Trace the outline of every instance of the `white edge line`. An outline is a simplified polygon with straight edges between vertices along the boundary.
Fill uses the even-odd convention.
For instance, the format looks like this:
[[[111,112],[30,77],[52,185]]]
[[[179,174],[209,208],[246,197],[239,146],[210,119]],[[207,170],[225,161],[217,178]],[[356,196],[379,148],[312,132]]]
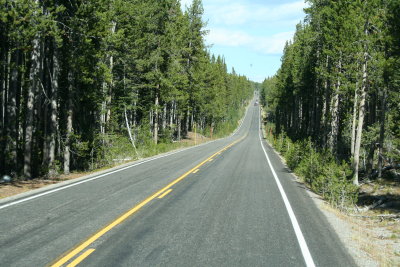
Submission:
[[[309,250],[306,242],[299,225],[290,203],[284,190],[274,169],[267,153],[262,142],[261,133],[261,116],[259,119],[259,135],[261,146],[264,152],[266,158],[275,180],[283,200],[289,216],[294,230],[305,262],[308,267],[315,267],[313,259]],[[258,115],[260,116],[260,111]]]
[[[174,152],[169,153],[142,161],[132,165],[125,167],[109,172],[90,178],[74,183],[67,185],[41,193],[28,197],[17,200],[0,206],[0,210],[11,206],[25,202],[31,200],[47,195],[75,186],[101,178],[105,176],[113,174],[145,163],[172,155],[191,149],[205,145],[210,144],[217,141],[221,139],[217,139],[212,141],[182,149]],[[232,135],[237,133],[242,126],[244,120],[247,115],[248,107],[245,114],[243,117],[242,122],[239,126],[234,133],[229,136],[222,139],[231,137]]]
[[[231,137],[237,133],[241,128],[244,121],[248,113],[249,108],[250,108],[252,101],[253,103],[252,99],[249,103],[249,104],[246,108],[245,114],[244,115],[239,126],[237,128],[229,137]]]

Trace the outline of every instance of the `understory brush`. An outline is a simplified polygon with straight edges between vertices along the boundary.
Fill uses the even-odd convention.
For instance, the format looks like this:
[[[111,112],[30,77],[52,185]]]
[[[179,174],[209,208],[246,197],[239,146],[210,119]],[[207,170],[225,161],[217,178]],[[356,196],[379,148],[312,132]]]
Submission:
[[[269,123],[266,126],[266,137],[269,142],[285,159],[288,167],[304,182],[315,192],[319,194],[333,206],[342,209],[353,205],[357,202],[358,194],[358,188],[351,182],[352,174],[351,169],[348,163],[344,162],[339,162],[327,151],[318,151],[310,139],[301,140],[294,142],[284,133],[278,135],[274,135],[274,125]]]
[[[133,129],[132,130],[134,144],[129,138],[127,134],[123,133],[117,133],[99,134],[95,136],[93,142],[78,142],[80,137],[76,136],[77,141],[73,142],[80,145],[74,145],[71,150],[72,154],[72,163],[75,169],[82,171],[90,171],[98,169],[105,168],[126,162],[139,159],[153,156],[162,153],[189,146],[194,144],[187,142],[173,141],[173,131],[170,129],[160,129],[158,143],[155,145],[149,123],[145,123]],[[238,126],[238,121],[244,114],[245,110],[243,106],[241,109],[232,114],[230,118],[215,125],[215,128],[211,131],[209,126],[204,129],[196,129],[197,133],[213,139],[226,136],[233,132]]]

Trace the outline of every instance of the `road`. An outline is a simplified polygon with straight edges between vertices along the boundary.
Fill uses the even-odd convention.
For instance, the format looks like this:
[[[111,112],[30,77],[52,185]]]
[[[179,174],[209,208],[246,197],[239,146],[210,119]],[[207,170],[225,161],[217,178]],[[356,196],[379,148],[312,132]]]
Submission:
[[[270,147],[260,138],[259,107],[251,104],[239,130],[230,137],[167,155],[146,160],[124,168],[77,182],[13,200],[6,199],[0,202],[0,266],[72,266],[76,265],[83,266],[314,266],[355,266],[354,262],[323,215],[318,209],[304,187],[297,182]]]

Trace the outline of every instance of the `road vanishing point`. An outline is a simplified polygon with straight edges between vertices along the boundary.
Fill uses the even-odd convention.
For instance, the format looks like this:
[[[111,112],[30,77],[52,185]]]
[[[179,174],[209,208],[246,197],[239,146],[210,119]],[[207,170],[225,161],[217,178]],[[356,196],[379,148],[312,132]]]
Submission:
[[[298,183],[273,150],[261,137],[259,106],[255,106],[252,100],[241,125],[235,133],[228,137],[197,146],[139,161],[97,174],[14,197],[0,200],[0,266],[192,266],[355,266],[354,262],[324,216],[319,210],[303,185]]]

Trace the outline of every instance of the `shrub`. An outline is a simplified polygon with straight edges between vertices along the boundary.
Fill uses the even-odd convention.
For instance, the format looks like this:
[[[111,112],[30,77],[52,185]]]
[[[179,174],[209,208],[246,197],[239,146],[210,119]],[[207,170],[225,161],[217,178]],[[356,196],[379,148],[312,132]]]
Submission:
[[[282,134],[279,134],[275,141],[275,148],[282,154],[284,154],[286,151],[286,147],[287,137],[285,133],[280,133]]]
[[[314,153],[311,140],[302,141],[294,142],[291,141],[290,138],[286,138],[286,143],[287,147],[285,155],[284,155],[286,159],[288,167],[294,170],[300,165],[303,160],[304,159],[308,158],[312,153]]]
[[[275,148],[285,157],[288,167],[292,169],[304,182],[310,186],[312,190],[318,193],[333,206],[342,209],[350,205],[354,205],[357,200],[358,194],[358,188],[351,183],[351,169],[345,161],[339,165],[329,152],[319,152],[313,147],[313,143],[310,139],[294,142],[283,133],[277,137],[273,143]]]
[[[313,149],[311,149],[307,154],[303,154],[299,163],[295,171],[300,176],[302,177],[304,181],[312,186],[314,182],[317,182],[318,177],[321,175],[322,171],[321,171],[323,163],[319,153],[318,153]]]
[[[319,179],[319,180],[323,179],[323,183],[313,185],[315,189],[320,191],[325,199],[332,205],[342,209],[350,205],[354,205],[357,200],[358,194],[358,189],[348,178],[350,173],[348,165],[344,162],[340,165],[333,161],[331,161],[324,166],[322,174]]]

